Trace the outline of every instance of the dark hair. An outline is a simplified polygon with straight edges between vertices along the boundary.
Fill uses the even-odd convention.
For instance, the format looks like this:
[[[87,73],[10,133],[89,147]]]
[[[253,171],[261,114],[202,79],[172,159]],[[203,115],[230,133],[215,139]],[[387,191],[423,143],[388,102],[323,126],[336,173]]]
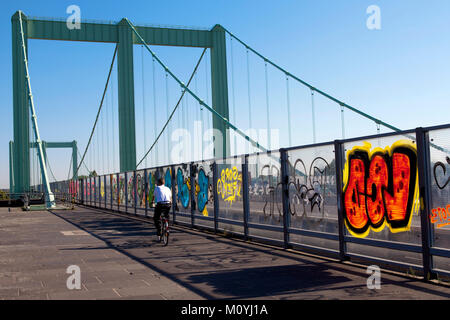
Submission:
[[[164,182],[163,178],[159,178],[158,180],[157,178],[157,185],[160,186],[164,184]]]

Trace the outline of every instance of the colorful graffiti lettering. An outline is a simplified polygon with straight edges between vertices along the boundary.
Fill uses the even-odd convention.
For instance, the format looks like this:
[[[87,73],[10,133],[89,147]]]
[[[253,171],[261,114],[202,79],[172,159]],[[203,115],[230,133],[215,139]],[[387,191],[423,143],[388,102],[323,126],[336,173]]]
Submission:
[[[127,188],[127,206],[130,207],[134,207],[135,192],[134,183],[134,178],[132,174],[128,181]]]
[[[100,183],[100,193],[102,200],[105,196],[105,188],[103,180],[101,180]]]
[[[450,182],[450,177],[447,178],[446,182],[444,182],[440,183],[438,176],[438,168],[441,168],[443,172],[443,176],[445,177],[446,171],[447,171],[444,163],[440,162],[436,162],[438,163],[435,163],[433,170],[435,182],[439,189],[443,190]],[[447,164],[449,164],[450,166],[450,157],[447,156],[446,159]]]
[[[418,211],[418,183],[416,146],[411,141],[402,140],[396,142],[390,147],[384,149],[376,148],[371,151],[371,145],[365,141],[364,146],[357,146],[348,152],[344,172],[344,217],[347,228],[351,234],[357,237],[366,237],[371,229],[377,232],[382,231],[387,223],[392,233],[409,231],[413,213]]]
[[[119,192],[118,203],[119,205],[124,203],[125,197],[125,187],[126,185],[124,177],[120,176],[119,179]]]
[[[440,228],[445,226],[450,225],[450,204],[449,204],[444,208],[440,208],[440,207],[433,209],[431,215],[430,214],[431,223],[435,224],[437,228]]]
[[[182,205],[185,209],[189,207],[189,201],[190,197],[189,193],[190,187],[189,183],[189,179],[185,178],[183,174],[183,170],[180,168],[178,168],[177,173],[177,184],[178,190],[177,197],[177,201],[180,201]]]
[[[217,192],[222,198],[226,202],[231,206],[233,202],[240,198],[241,198],[242,178],[242,174],[238,172],[236,165],[231,168],[222,169],[220,177],[217,182]]]
[[[112,197],[113,201],[116,201],[117,199],[117,189],[118,191],[117,181],[115,175],[111,174],[110,177],[110,183],[112,187]]]
[[[151,173],[153,172],[149,172],[148,175],[148,189],[147,200],[150,207],[151,207],[154,205],[153,200],[154,202],[153,196],[154,198],[154,192],[156,183],[156,179],[154,174]]]
[[[145,206],[145,183],[144,179],[139,172],[136,175],[136,194],[138,202],[137,206],[141,207]]]
[[[165,186],[171,189],[172,185],[171,173],[171,169],[169,167],[166,171],[164,180],[165,184]]]
[[[198,176],[198,183],[196,183],[197,203],[199,212],[201,212],[204,216],[208,216],[208,212],[206,208],[207,203],[209,198],[208,195],[209,182],[209,178],[205,173],[204,169],[202,167],[199,171]]]
[[[303,212],[302,216],[306,216],[306,207],[309,203],[311,206],[310,211],[313,212],[314,208],[317,207],[320,213],[324,214],[324,197],[326,190],[326,185],[330,183],[330,174],[329,176],[330,166],[326,160],[321,157],[316,157],[311,163],[308,174],[304,162],[300,159],[296,160],[292,169],[293,170],[292,179],[294,180],[289,182],[289,211],[294,217],[300,209],[297,208],[300,204],[303,208]]]

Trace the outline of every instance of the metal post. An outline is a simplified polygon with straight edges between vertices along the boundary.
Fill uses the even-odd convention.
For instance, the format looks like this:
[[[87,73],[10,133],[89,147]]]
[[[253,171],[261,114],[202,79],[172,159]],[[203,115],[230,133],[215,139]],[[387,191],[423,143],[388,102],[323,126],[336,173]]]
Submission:
[[[133,174],[133,183],[134,189],[133,187],[134,193],[134,214],[137,215],[137,192],[136,175],[136,171],[134,171]]]
[[[339,247],[339,257],[341,261],[349,260],[346,254],[345,231],[344,217],[345,211],[344,213],[343,195],[342,193],[343,189],[343,177],[344,161],[345,154],[343,144],[340,140],[335,140],[334,144],[335,148],[336,177],[336,192],[337,196],[338,216]]]
[[[116,175],[117,190],[116,193],[117,199],[116,197],[117,201],[117,209],[120,213],[120,182],[119,177],[120,179],[120,175],[118,172]]]
[[[216,234],[218,230],[218,222],[219,208],[219,204],[217,192],[218,171],[216,161],[213,164],[213,185],[214,213],[214,230]]]
[[[104,192],[105,196],[104,199],[105,197],[104,201],[105,209],[108,207],[107,204],[108,200],[107,193],[106,185],[107,187],[107,175],[105,175],[104,178]]]
[[[97,179],[98,181],[97,177],[93,177],[94,184],[93,187],[94,191],[93,200],[93,206],[96,207],[97,207],[97,200],[98,196],[97,194],[98,192],[97,187],[98,189],[97,183]]]
[[[196,204],[195,201],[195,180],[194,169],[194,165],[192,162],[189,166],[190,170],[190,189],[191,209],[191,226],[194,227],[195,223],[195,219],[194,217]]]
[[[436,276],[433,271],[433,260],[430,252],[430,248],[432,244],[432,237],[430,233],[431,228],[429,219],[429,215],[431,211],[431,194],[430,190],[431,186],[430,172],[430,159],[429,136],[427,131],[420,127],[416,129],[417,153],[417,157],[420,198],[421,207],[420,211],[421,223],[422,247],[422,254],[424,278],[425,281],[436,278]]]
[[[128,213],[128,175],[126,171],[124,174],[124,182],[125,198],[125,212]]]
[[[15,188],[14,185],[14,157],[14,150],[13,152],[14,147],[14,143],[15,142],[11,141],[9,143],[9,173],[10,181],[9,190],[9,194],[14,193]]]
[[[174,225],[176,222],[176,200],[177,202],[176,195],[177,197],[176,193],[175,182],[176,182],[175,175],[175,167],[173,166],[171,166],[170,171],[171,169],[171,174],[172,198],[172,202],[173,220]]]
[[[82,179],[84,180],[81,180],[81,186],[80,190],[81,194],[81,204],[84,205],[85,205],[86,196],[85,191],[86,190],[85,183],[86,179]]]
[[[89,180],[89,205],[92,206],[92,179],[94,178],[90,177]]]
[[[248,155],[244,155],[244,160],[242,164],[242,179],[243,201],[243,214],[244,232],[245,240],[248,240],[249,234],[249,228],[248,224],[249,220],[249,214],[250,210],[249,205],[249,198],[248,177],[249,173],[248,168]]]
[[[110,207],[109,207],[112,211],[113,209],[113,175],[111,174],[110,173],[108,177],[110,181]]]
[[[148,182],[147,169],[144,169],[144,193],[145,211],[145,217],[149,216],[148,215]]]
[[[290,224],[289,201],[289,182],[288,161],[288,157],[287,153],[285,149],[280,149],[281,171],[282,195],[283,222],[284,238],[284,249],[289,248],[289,231]]]

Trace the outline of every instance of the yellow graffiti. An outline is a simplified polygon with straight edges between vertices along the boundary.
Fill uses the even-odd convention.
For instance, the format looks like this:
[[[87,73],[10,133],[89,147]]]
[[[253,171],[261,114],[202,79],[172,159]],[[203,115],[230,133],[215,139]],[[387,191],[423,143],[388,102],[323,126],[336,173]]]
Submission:
[[[234,201],[241,197],[242,174],[239,174],[237,167],[233,166],[232,169],[227,168],[222,170],[220,178],[217,182],[217,193],[221,196],[224,201],[229,203],[230,207]]]
[[[105,194],[104,184],[102,180],[100,183],[100,189],[101,197],[104,198]]]

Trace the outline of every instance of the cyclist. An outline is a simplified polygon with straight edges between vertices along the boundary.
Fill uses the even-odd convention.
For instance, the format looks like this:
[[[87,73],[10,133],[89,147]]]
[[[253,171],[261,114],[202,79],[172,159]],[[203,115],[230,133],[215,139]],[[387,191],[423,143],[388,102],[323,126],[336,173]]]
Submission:
[[[171,189],[165,186],[163,178],[159,178],[156,183],[157,185],[154,191],[154,201],[156,204],[153,218],[157,233],[158,239],[159,241],[161,236],[160,231],[160,220],[161,214],[164,214],[168,219],[171,206],[172,198],[172,194]]]

